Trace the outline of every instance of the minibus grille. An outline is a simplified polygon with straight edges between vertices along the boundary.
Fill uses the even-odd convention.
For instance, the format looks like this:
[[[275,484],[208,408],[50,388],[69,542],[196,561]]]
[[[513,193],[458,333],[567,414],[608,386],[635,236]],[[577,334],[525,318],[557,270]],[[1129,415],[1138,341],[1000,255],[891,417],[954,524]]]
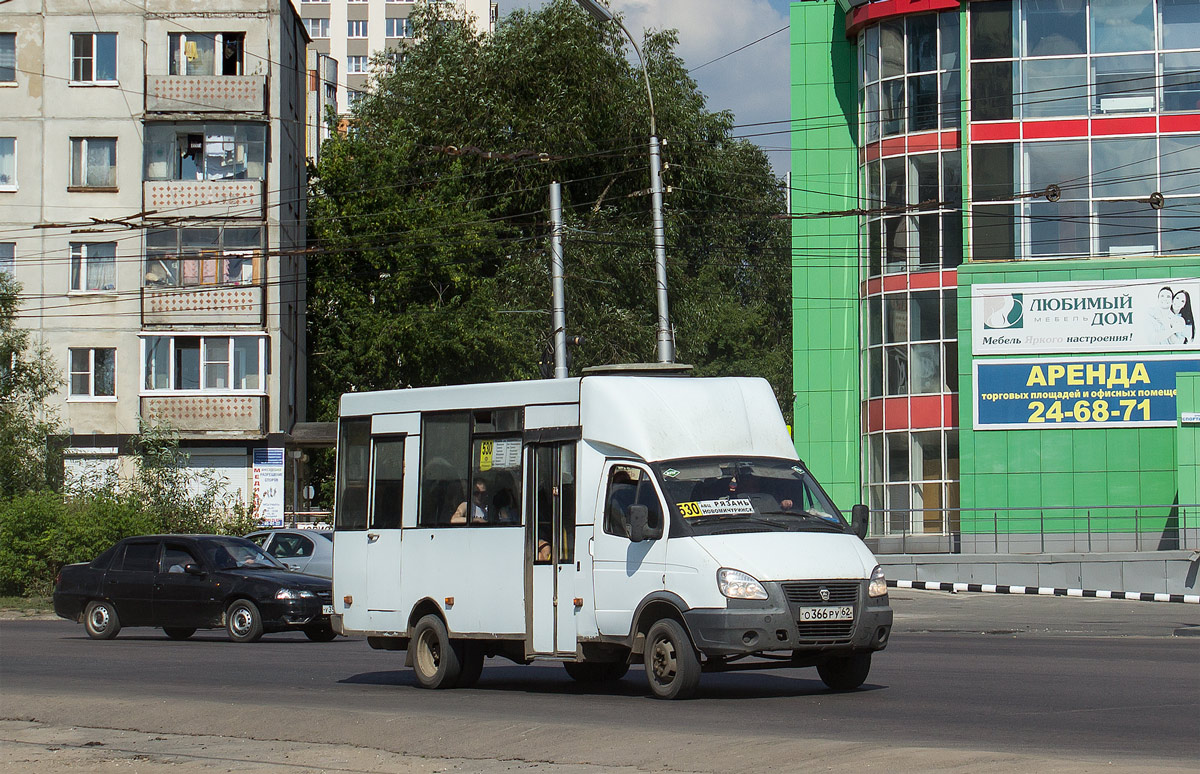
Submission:
[[[789,603],[793,605],[852,605],[857,603],[860,582],[854,581],[840,581],[834,582],[807,581],[803,582],[785,582],[781,584],[784,593]],[[823,588],[827,589],[829,596],[827,600],[822,598],[820,591]]]
[[[803,582],[785,582],[780,585],[789,604],[793,609],[793,618],[796,622],[797,634],[800,639],[813,642],[830,643],[844,642],[851,639],[856,621],[800,621],[798,608],[802,606],[820,606],[853,605],[857,616],[860,583],[855,581],[805,581]],[[822,599],[821,589],[828,591],[828,599]]]

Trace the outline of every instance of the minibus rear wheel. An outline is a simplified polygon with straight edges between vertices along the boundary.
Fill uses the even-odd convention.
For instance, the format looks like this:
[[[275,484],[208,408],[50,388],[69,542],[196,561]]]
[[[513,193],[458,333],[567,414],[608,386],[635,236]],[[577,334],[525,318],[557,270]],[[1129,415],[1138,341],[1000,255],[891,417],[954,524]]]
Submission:
[[[867,678],[871,665],[871,652],[831,658],[817,665],[818,673],[823,682],[830,688],[836,691],[846,691],[853,690],[861,686]]]
[[[421,687],[433,689],[455,687],[459,679],[462,667],[458,650],[452,646],[445,625],[437,615],[429,614],[420,619],[414,629],[410,648],[414,648],[413,665],[417,680]]]
[[[657,699],[688,699],[695,694],[700,679],[701,669],[698,657],[687,633],[679,622],[672,619],[662,619],[652,625],[647,634],[644,655],[645,670],[650,688]]]

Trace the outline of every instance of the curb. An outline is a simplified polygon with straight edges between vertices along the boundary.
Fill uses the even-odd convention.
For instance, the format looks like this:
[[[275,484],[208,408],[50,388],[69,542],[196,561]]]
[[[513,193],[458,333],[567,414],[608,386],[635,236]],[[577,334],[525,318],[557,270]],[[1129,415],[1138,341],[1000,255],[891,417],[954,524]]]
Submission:
[[[960,591],[990,593],[1113,599],[1131,601],[1162,602],[1193,604],[1200,604],[1200,595],[1169,594],[1165,593],[1135,592],[1059,588],[1055,587],[1038,587],[1009,585],[897,580],[887,580],[887,586],[895,588],[942,591]]]

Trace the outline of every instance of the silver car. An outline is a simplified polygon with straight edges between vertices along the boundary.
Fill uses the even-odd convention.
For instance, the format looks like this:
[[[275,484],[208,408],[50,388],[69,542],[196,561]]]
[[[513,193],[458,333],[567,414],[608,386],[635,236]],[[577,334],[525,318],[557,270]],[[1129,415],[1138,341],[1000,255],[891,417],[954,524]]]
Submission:
[[[326,578],[332,578],[333,555],[333,532],[329,530],[280,528],[261,530],[244,536],[261,546],[263,550],[294,571]]]

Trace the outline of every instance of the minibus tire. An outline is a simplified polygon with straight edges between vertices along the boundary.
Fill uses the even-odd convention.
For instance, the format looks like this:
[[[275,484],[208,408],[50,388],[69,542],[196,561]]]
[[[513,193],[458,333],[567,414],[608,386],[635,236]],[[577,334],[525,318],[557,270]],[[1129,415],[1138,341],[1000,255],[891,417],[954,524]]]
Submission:
[[[625,662],[564,662],[564,667],[568,675],[577,682],[588,684],[614,682],[621,679],[628,672],[629,664]]]
[[[424,688],[438,689],[455,687],[461,673],[460,650],[452,645],[444,623],[437,615],[429,614],[420,619],[414,628],[410,646],[413,650],[413,668],[419,685]]]
[[[837,691],[847,691],[857,689],[866,681],[871,665],[871,652],[831,658],[817,665],[818,674],[824,683],[831,689]]]
[[[482,673],[485,657],[481,643],[467,640],[452,643],[452,647],[456,647],[459,653],[461,671],[454,687],[463,688],[470,688],[477,683]]]
[[[644,655],[645,671],[649,685],[655,697],[663,699],[682,699],[691,698],[697,690],[701,673],[700,663],[689,636],[680,623],[672,619],[662,619],[652,625],[647,634]]]

